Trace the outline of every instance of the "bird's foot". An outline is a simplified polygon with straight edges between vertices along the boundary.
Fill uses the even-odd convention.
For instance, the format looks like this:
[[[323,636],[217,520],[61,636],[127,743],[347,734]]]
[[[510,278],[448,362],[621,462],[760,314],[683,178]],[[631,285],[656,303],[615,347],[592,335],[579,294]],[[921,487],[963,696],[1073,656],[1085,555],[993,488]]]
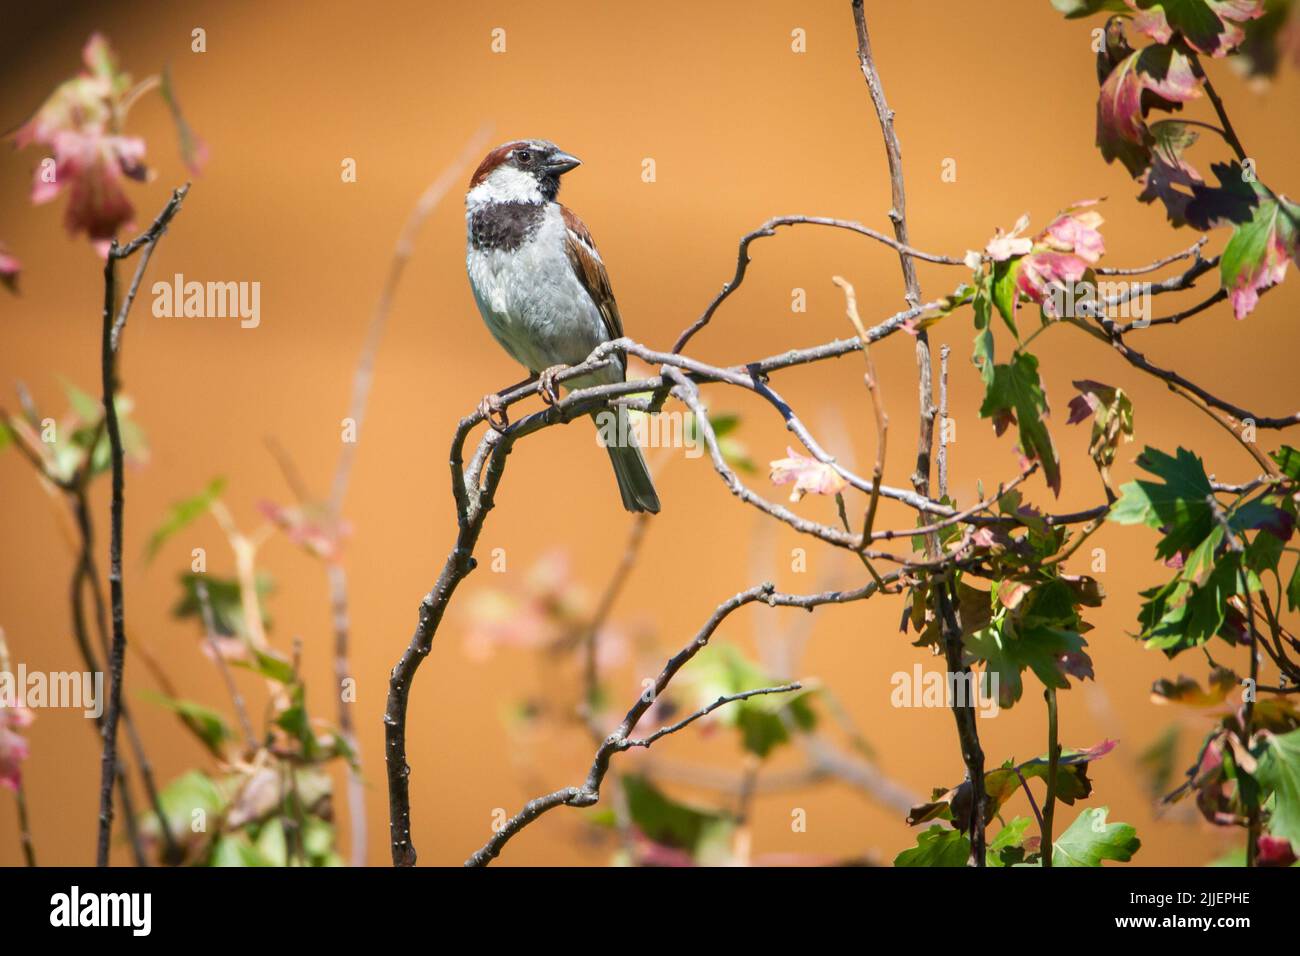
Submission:
[[[499,394],[493,393],[484,397],[478,407],[478,411],[492,428],[498,432],[504,432],[509,424],[506,409]]]
[[[569,369],[569,365],[556,365],[539,372],[537,379],[537,391],[546,405],[551,406],[559,403],[560,397],[555,379],[557,375]]]

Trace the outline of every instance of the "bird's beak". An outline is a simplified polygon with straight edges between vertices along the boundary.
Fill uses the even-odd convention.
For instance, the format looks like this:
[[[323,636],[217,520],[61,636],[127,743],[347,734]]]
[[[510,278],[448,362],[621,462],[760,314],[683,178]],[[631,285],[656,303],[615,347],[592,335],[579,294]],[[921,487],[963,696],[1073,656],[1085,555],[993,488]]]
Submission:
[[[560,150],[551,154],[545,164],[546,172],[558,175],[565,173],[581,165],[581,161],[577,158]]]

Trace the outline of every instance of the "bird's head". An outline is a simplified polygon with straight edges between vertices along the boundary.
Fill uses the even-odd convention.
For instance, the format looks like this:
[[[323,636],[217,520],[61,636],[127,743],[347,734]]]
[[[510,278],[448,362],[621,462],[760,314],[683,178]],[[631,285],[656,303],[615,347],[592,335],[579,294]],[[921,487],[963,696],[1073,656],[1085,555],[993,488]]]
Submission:
[[[479,165],[471,180],[467,201],[471,203],[488,202],[514,202],[537,203],[554,201],[558,193],[560,176],[581,164],[579,160],[545,139],[511,141],[490,151]]]

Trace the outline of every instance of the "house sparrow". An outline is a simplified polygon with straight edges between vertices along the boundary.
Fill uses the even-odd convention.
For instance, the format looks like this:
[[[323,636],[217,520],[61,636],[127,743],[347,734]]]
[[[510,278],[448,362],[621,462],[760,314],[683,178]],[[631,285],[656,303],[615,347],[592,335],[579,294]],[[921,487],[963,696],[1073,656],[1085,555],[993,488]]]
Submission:
[[[538,381],[538,390],[549,404],[557,400],[553,376],[567,366],[578,365],[600,344],[623,336],[623,325],[604,264],[585,225],[574,213],[556,201],[561,176],[581,163],[546,140],[520,140],[501,145],[487,154],[472,177],[466,199],[468,276],[481,316],[497,342]],[[623,405],[612,412],[593,414],[614,468],[625,509],[632,512],[659,512],[660,502]],[[565,387],[580,388],[625,381],[625,357],[617,356],[599,371],[568,380]],[[615,421],[617,428],[611,438],[602,421]],[[483,409],[489,413],[494,396],[488,396]]]

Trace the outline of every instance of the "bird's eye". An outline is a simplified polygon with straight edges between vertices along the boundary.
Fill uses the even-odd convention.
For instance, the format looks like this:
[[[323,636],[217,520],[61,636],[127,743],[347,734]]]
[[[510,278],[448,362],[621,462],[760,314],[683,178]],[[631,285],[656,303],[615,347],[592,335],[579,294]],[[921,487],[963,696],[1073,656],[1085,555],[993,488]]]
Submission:
[[[522,150],[517,152],[516,156],[519,162],[526,165],[532,161],[532,153],[528,150]]]

